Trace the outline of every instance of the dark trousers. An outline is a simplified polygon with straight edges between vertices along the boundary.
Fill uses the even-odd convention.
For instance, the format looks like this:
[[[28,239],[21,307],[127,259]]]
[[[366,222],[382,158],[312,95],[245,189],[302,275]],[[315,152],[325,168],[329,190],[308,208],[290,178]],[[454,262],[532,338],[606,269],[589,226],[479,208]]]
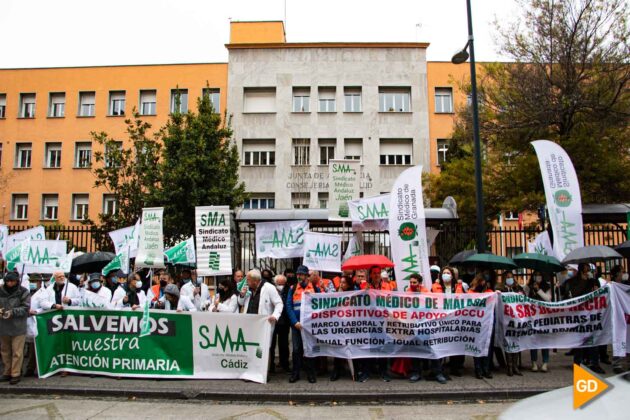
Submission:
[[[373,367],[376,367],[376,370],[379,375],[389,374],[390,358],[367,358],[365,359],[360,359],[359,366],[360,372],[370,375]]]
[[[432,376],[436,376],[443,373],[443,359],[431,359],[428,361],[430,370]],[[421,374],[423,361],[427,359],[412,358],[412,365],[411,374]]]
[[[450,356],[449,359],[449,363],[448,363],[450,371],[463,369],[464,364],[465,360],[465,356],[463,355],[456,355],[454,356]]]
[[[295,328],[292,328],[292,348],[293,356],[292,354],[293,364],[293,375],[299,376],[301,370],[303,366],[306,371],[308,375],[315,375],[312,359],[304,356],[304,351],[302,339],[300,331]]]
[[[290,328],[289,325],[276,325],[272,338],[270,353],[270,357],[271,359],[270,363],[274,366],[275,362],[275,357],[276,343],[277,343],[279,355],[279,364],[283,369],[288,370],[289,366],[289,332]]]
[[[588,359],[589,365],[599,365],[599,351],[598,347],[586,347],[584,348],[577,348],[573,350],[573,354],[574,364],[581,365],[584,359]]]

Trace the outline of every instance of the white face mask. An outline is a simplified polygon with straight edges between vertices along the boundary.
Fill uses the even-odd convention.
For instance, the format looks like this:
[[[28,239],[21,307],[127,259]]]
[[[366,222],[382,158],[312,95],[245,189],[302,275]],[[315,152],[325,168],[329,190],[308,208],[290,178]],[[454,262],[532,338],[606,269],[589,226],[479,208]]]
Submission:
[[[278,292],[282,292],[284,288],[284,285],[276,285],[276,287],[278,291]]]
[[[626,282],[628,281],[630,277],[629,273],[623,273],[621,277],[621,281]]]
[[[592,272],[588,272],[587,276],[589,279],[593,279],[594,276]]]
[[[452,279],[452,278],[451,274],[445,273],[446,274],[442,274],[442,280],[447,283],[450,283]]]
[[[141,289],[142,287],[142,281],[136,281],[136,289]]]

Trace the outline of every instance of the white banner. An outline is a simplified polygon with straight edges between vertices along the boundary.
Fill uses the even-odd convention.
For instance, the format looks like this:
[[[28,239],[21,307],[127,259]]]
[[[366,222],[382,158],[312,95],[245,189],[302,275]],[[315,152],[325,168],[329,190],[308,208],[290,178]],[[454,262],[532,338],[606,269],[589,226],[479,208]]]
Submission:
[[[349,214],[348,201],[354,200],[360,197],[360,172],[361,162],[357,160],[337,160],[331,159],[329,162],[329,183],[328,220],[349,221],[350,219]]]
[[[6,255],[7,252],[23,241],[27,239],[38,240],[45,240],[45,230],[43,226],[40,225],[33,228],[27,229],[8,236],[3,249],[3,255]]]
[[[15,268],[21,273],[52,273],[56,270],[60,270],[64,268],[64,263],[67,257],[67,245],[66,241],[58,240],[32,240],[28,239],[23,241],[19,260],[15,262]],[[12,265],[10,261],[10,270]]]
[[[312,232],[305,232],[303,264],[312,270],[335,272],[341,272],[341,235],[328,234]]]
[[[8,226],[6,225],[0,225],[0,257],[3,257],[8,241],[9,234],[8,231]]]
[[[194,241],[194,237],[192,236],[187,239],[164,251],[168,261],[172,264],[192,264],[196,263],[195,248]]]
[[[497,294],[493,293],[477,294],[444,294],[396,292],[373,290],[351,292],[303,295],[300,316],[305,353],[307,357],[328,356],[343,358],[410,357],[435,359],[455,355],[483,356],[487,354],[490,342]]]
[[[613,282],[615,283],[610,283],[611,292],[612,290],[611,296],[614,303],[614,307],[619,309],[619,311],[623,313],[623,317],[617,316],[613,317],[613,331],[619,335],[613,335],[613,354],[616,356],[622,356],[626,353],[630,353],[630,285]],[[625,334],[623,334],[623,330],[625,327]]]
[[[142,221],[140,226],[139,241],[137,253],[135,261],[135,266],[140,267],[164,268],[164,252],[163,229],[163,207],[157,208],[143,208]]]
[[[131,258],[135,257],[137,253],[139,239],[140,227],[140,220],[139,218],[135,225],[109,232],[109,235],[112,240],[115,249],[115,253],[118,254],[121,250],[123,248],[128,245]]]
[[[553,142],[546,140],[538,140],[531,143],[535,150],[539,161],[545,192],[547,206],[553,233],[554,243],[553,247],[556,258],[562,261],[569,252],[584,245],[581,195],[577,176],[570,158],[563,148]]]
[[[370,220],[378,220],[389,219],[390,194],[383,194],[381,195],[359,199],[348,202],[351,219],[354,222],[364,222]]]
[[[544,231],[536,236],[532,242],[528,242],[528,253],[535,253],[547,255],[554,256],[553,248],[552,247],[549,236],[547,231]]]
[[[419,165],[405,170],[396,180],[392,188],[390,204],[389,235],[391,246],[392,259],[395,265],[395,274],[400,290],[406,290],[409,283],[409,276],[414,273],[422,274],[424,287],[430,290],[431,284],[429,257],[426,234],[426,225],[424,209],[422,184],[421,179],[423,166]]]
[[[278,259],[285,258],[294,258],[303,256],[304,234],[309,228],[309,223],[305,220],[299,220],[295,221],[290,221],[259,223],[255,223],[256,243],[256,258],[262,258],[269,257]]]
[[[350,239],[345,253],[342,261],[344,262],[350,258],[356,256],[364,254],[364,247],[363,236],[361,232],[355,232]]]
[[[197,259],[197,275],[204,276],[231,275],[232,271],[231,246],[231,227],[230,210],[228,206],[204,206],[195,208],[195,232]]]

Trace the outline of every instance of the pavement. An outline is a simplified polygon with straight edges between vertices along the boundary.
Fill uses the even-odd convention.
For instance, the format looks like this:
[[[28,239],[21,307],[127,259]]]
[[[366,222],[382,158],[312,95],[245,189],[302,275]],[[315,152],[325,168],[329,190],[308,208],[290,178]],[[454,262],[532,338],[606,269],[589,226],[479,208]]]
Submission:
[[[546,373],[529,371],[530,361],[528,352],[522,352],[523,376],[508,377],[503,370],[494,372],[494,378],[480,380],[473,377],[472,358],[467,357],[463,377],[454,377],[445,386],[433,381],[422,380],[411,384],[407,379],[394,377],[388,384],[375,376],[365,383],[353,382],[346,376],[335,382],[330,382],[328,376],[320,375],[316,384],[309,384],[304,378],[293,384],[288,383],[288,375],[284,373],[270,374],[267,385],[238,380],[167,380],[96,377],[72,374],[65,377],[58,375],[44,379],[24,378],[18,385],[0,384],[0,394],[14,394],[79,396],[206,400],[229,402],[317,402],[378,403],[389,404],[408,401],[444,402],[453,401],[481,401],[518,399],[555,389],[572,385],[572,357],[564,356],[564,349],[555,353],[551,352],[550,371]],[[609,375],[613,375],[610,365],[602,365]],[[328,366],[333,366],[330,360]]]

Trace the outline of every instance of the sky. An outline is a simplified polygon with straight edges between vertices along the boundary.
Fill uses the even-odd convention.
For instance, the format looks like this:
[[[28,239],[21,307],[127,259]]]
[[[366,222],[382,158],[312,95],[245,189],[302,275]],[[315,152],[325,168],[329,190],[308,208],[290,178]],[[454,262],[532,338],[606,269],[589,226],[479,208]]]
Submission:
[[[184,0],[0,0],[0,27],[4,36],[0,56],[0,68],[48,67],[141,64],[194,63],[226,62],[230,21],[285,20],[287,42],[429,42],[428,61],[449,61],[452,55],[465,45],[467,38],[466,5],[464,0]],[[519,10],[515,0],[471,0],[477,61],[506,60],[497,51],[493,36],[495,19],[503,22],[513,18]]]

